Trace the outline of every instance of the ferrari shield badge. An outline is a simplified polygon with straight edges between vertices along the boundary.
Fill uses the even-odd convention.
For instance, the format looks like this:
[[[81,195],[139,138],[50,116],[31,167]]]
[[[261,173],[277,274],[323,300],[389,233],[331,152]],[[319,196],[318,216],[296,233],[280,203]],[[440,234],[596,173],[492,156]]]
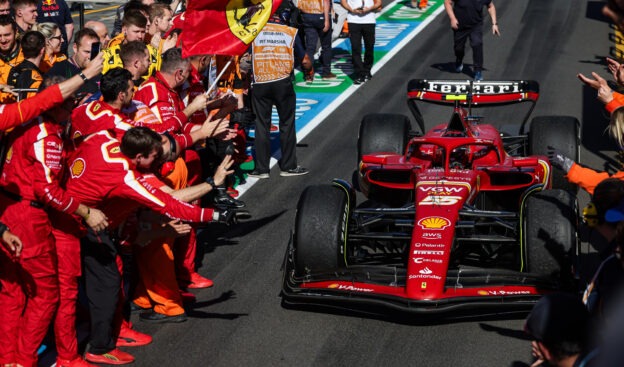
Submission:
[[[262,28],[267,22],[270,16],[273,11],[272,6],[272,0],[230,0],[226,7],[226,16],[229,27],[233,35],[240,39],[244,44],[250,44],[259,33]]]

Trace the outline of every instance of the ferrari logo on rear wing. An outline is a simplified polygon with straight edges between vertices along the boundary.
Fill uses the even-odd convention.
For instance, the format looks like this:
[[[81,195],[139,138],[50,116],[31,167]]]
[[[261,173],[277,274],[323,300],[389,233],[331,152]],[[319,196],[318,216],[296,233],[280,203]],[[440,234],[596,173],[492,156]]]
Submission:
[[[478,81],[476,82],[468,80],[438,80],[414,79],[409,82],[408,87],[408,97],[411,99],[417,99],[436,103],[453,104],[459,102],[466,105],[491,104],[507,104],[527,101],[531,101],[535,102],[539,96],[539,84],[535,81]]]
[[[420,128],[421,132],[425,132],[424,120],[417,105],[418,101],[444,105],[453,105],[457,109],[461,107],[468,107],[470,116],[472,107],[481,107],[493,105],[506,105],[529,102],[531,106],[522,123],[522,130],[539,97],[539,85],[536,81],[528,80],[493,81],[446,80],[412,79],[408,84],[408,106],[412,112]]]

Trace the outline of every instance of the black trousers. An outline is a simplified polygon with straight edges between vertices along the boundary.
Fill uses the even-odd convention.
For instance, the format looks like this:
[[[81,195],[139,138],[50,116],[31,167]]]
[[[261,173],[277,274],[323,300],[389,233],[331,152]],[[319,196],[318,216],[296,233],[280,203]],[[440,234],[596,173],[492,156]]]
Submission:
[[[262,173],[269,173],[271,153],[270,131],[272,106],[275,105],[279,118],[279,127],[281,154],[279,166],[282,171],[297,168],[296,149],[296,133],[295,122],[296,96],[291,78],[286,78],[281,80],[265,83],[255,83],[252,88],[252,107],[256,117],[255,140],[255,169]]]
[[[470,38],[470,43],[473,53],[473,65],[474,71],[481,71],[483,68],[483,22],[467,28],[461,28],[457,30],[454,30],[454,50],[457,64],[462,63],[465,53],[465,45],[468,38]]]
[[[349,23],[349,33],[352,52],[352,61],[355,73],[355,77],[365,76],[369,74],[373,65],[374,59],[375,28],[375,24],[367,24]],[[364,60],[362,61],[362,41],[363,39],[365,49]]]
[[[89,230],[88,235],[81,239],[81,248],[83,256],[83,260],[86,294],[88,299],[91,322],[91,330],[89,344],[86,351],[95,354],[102,354],[112,351],[116,346],[116,341],[113,335],[113,322],[118,303],[121,284],[121,277],[116,262],[116,258],[118,251],[116,245],[106,230],[97,234]]]

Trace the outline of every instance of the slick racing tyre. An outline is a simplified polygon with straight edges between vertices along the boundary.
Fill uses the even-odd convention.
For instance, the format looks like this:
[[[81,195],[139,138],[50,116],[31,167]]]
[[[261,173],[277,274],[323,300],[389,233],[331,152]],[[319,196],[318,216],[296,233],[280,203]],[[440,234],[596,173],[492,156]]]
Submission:
[[[576,162],[579,162],[579,121],[575,117],[565,116],[539,116],[532,119],[529,134],[529,154],[546,156],[547,152],[548,146],[552,146],[563,154]],[[571,183],[565,178],[566,172],[556,167],[552,167],[552,189],[563,189],[576,193],[578,189],[577,185]]]
[[[295,224],[295,239],[294,243],[295,271],[297,277],[322,272],[332,272],[346,266],[345,253],[344,249],[347,238],[348,224],[350,212],[348,196],[342,187],[327,185],[308,186],[302,194],[298,203]]]
[[[572,261],[578,240],[577,235],[577,202],[576,197],[566,190],[546,190],[530,196],[526,199],[523,210],[523,227],[524,237],[522,242],[524,265],[524,271],[556,281],[562,286],[567,287],[572,280]]]
[[[358,167],[364,155],[376,153],[387,153],[404,154],[409,140],[409,136],[411,129],[411,124],[409,118],[403,115],[395,114],[369,114],[363,118],[360,125],[358,141]],[[400,191],[394,190],[390,190],[378,187],[369,187],[362,181],[362,177],[358,174],[358,188],[368,188],[368,198],[381,203],[395,204],[405,199],[400,195]]]
[[[408,142],[411,126],[409,118],[403,115],[395,114],[368,114],[362,120],[360,126],[358,142],[358,165],[363,155],[381,152],[402,154],[404,153]]]

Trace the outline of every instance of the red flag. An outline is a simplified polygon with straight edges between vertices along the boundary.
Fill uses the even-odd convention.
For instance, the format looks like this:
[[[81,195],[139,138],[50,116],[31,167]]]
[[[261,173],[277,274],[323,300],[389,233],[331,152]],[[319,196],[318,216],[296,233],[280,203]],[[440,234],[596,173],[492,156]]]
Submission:
[[[282,0],[188,0],[184,19],[183,32],[181,33],[183,57],[205,54],[232,55],[240,55],[246,51],[262,28],[279,6]]]

